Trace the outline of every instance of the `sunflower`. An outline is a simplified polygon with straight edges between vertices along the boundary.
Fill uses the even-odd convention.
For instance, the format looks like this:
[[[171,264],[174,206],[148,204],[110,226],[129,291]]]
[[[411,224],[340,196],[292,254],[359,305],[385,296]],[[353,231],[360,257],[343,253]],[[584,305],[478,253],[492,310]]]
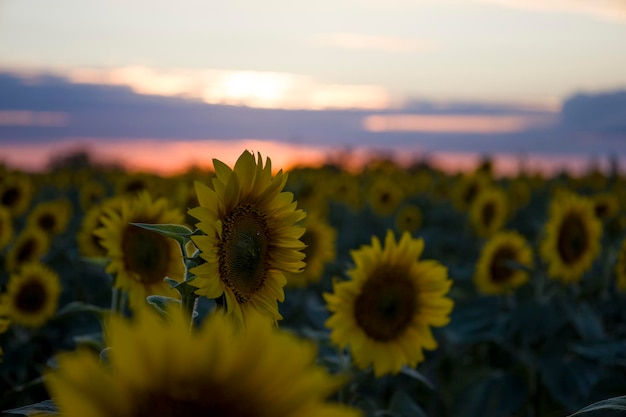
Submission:
[[[208,317],[200,328],[189,332],[188,320],[180,310],[172,310],[167,321],[162,320],[150,311],[144,311],[132,322],[116,316],[110,320],[108,343],[111,347],[108,364],[103,364],[94,353],[85,349],[61,354],[57,357],[59,366],[45,375],[46,387],[65,417],[99,417],[106,416],[129,417],[150,416],[155,417],[216,415],[221,416],[295,417],[306,416],[357,417],[359,411],[325,400],[344,383],[343,378],[331,375],[322,367],[315,364],[316,352],[314,345],[291,334],[259,324],[240,331],[223,314],[214,314]]]
[[[595,214],[599,219],[603,221],[607,221],[611,219],[618,213],[619,208],[619,204],[618,195],[611,193],[599,193],[592,196],[592,200]]]
[[[61,288],[58,275],[43,264],[37,263],[29,263],[23,265],[18,272],[11,275],[7,286],[7,292],[3,296],[3,303],[6,307],[7,315],[13,323],[28,327],[41,327],[53,316],[56,311]]]
[[[337,231],[318,215],[307,213],[307,217],[304,225],[305,231],[300,239],[306,246],[303,250],[305,256],[304,260],[306,265],[301,273],[287,273],[287,285],[291,287],[300,287],[319,282],[321,280],[324,270],[326,264],[334,260],[336,256],[336,243]]]
[[[240,323],[245,322],[245,316],[255,311],[275,320],[282,318],[278,311],[277,301],[284,301],[285,272],[300,272],[304,267],[304,244],[299,239],[304,232],[304,227],[294,225],[305,217],[304,212],[296,208],[292,192],[282,192],[288,177],[281,171],[272,177],[271,161],[268,157],[264,167],[260,153],[256,162],[253,154],[244,150],[232,170],[219,160],[214,160],[216,175],[212,182],[213,189],[197,181],[196,186],[200,206],[189,210],[190,215],[201,221],[196,225],[205,235],[191,237],[200,251],[205,263],[190,271],[197,276],[193,286],[199,287],[196,293],[209,298],[216,298],[225,295],[227,313]]]
[[[21,231],[8,251],[5,260],[5,268],[9,271],[14,271],[19,268],[22,264],[39,261],[43,255],[47,253],[50,245],[50,241],[47,235],[40,229],[32,227],[27,227]]]
[[[28,209],[34,192],[34,188],[31,179],[27,175],[16,173],[6,175],[0,184],[0,205],[8,208],[12,215],[12,216],[17,217]]]
[[[13,219],[9,210],[5,206],[0,205],[0,251],[6,247],[10,243],[14,236]]]
[[[580,280],[584,272],[590,268],[600,249],[600,240],[602,232],[601,222],[596,218],[592,202],[588,199],[569,193],[563,193],[558,197],[554,198],[549,211],[549,218],[545,228],[545,235],[540,247],[541,256],[548,262],[548,276],[567,282],[575,282]]]
[[[94,233],[101,241],[102,246],[107,250],[107,257],[111,260],[105,271],[115,276],[115,286],[129,292],[130,308],[137,309],[146,304],[146,297],[150,295],[163,295],[176,297],[178,293],[172,290],[164,280],[165,276],[178,281],[184,279],[184,266],[180,249],[176,241],[172,239],[142,228],[130,223],[169,224],[181,224],[184,217],[180,211],[170,208],[168,200],[164,198],[154,199],[144,190],[135,196],[129,196],[119,203],[119,208],[109,206],[100,218],[103,227],[97,229]]]
[[[456,209],[460,211],[464,211],[468,210],[474,200],[479,194],[481,190],[490,185],[491,179],[484,174],[480,173],[475,173],[473,174],[461,176],[456,182],[452,191],[453,195],[453,203]]]
[[[80,204],[83,209],[87,210],[92,207],[96,204],[101,202],[107,196],[107,191],[104,185],[99,181],[91,180],[86,182],[80,186]]]
[[[396,229],[401,232],[408,231],[406,232],[412,233],[416,232],[421,226],[422,222],[422,213],[419,207],[413,204],[409,204],[400,209],[396,216]]]
[[[449,315],[453,307],[453,301],[446,296],[453,282],[447,278],[447,269],[435,261],[418,261],[424,246],[422,239],[413,239],[408,232],[404,232],[399,242],[395,241],[393,233],[388,230],[383,248],[378,238],[373,237],[371,245],[351,252],[356,267],[347,272],[352,280],[334,283],[333,293],[325,293],[324,297],[332,314],[325,324],[331,329],[331,340],[342,349],[349,345],[356,365],[363,370],[372,364],[375,376],[391,373],[397,374],[404,365],[415,366],[424,359],[423,349],[435,349],[437,345],[430,326],[445,326],[449,321]]]
[[[514,267],[512,263],[529,268],[533,265],[533,253],[525,238],[515,231],[502,231],[492,236],[484,246],[476,266],[474,277],[474,282],[481,293],[491,295],[506,294],[527,282],[529,278],[528,273],[522,269]]]
[[[58,200],[41,202],[32,210],[28,216],[27,223],[28,226],[38,228],[50,236],[58,235],[65,230],[72,214],[72,207],[70,201],[66,199],[60,199]]]
[[[626,291],[626,239],[624,239],[621,245],[618,253],[617,260],[614,270],[616,275],[616,286],[619,291]]]
[[[398,183],[386,177],[380,177],[374,181],[369,190],[368,197],[370,205],[375,213],[381,216],[386,216],[392,213],[402,201],[404,197],[404,191]]]
[[[503,227],[507,218],[507,198],[505,193],[498,188],[492,186],[481,189],[478,194],[470,204],[469,211],[470,222],[475,233],[480,237],[488,237]]]

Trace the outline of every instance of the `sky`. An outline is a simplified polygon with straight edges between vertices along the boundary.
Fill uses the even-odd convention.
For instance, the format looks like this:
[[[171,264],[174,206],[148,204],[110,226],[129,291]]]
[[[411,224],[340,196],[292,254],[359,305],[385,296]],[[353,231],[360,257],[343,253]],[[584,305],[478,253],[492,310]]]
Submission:
[[[563,106],[577,96],[610,94],[626,90],[626,0],[317,0],[311,3],[288,0],[171,1],[153,0],[90,2],[79,0],[38,1],[32,0],[0,0],[0,72],[22,79],[24,88],[33,87],[38,76],[54,76],[56,85],[64,88],[92,86],[92,100],[126,100],[129,96],[108,94],[106,87],[126,89],[138,96],[171,98],[167,106],[185,107],[177,99],[208,105],[198,113],[222,111],[224,104],[245,110],[236,114],[250,116],[249,130],[240,128],[245,118],[203,135],[175,122],[167,126],[167,140],[262,140],[279,139],[327,145],[339,136],[348,145],[380,139],[376,134],[392,135],[396,143],[419,144],[418,149],[456,151],[540,151],[547,134],[523,137],[531,146],[510,146],[512,134],[563,125]],[[164,139],[149,128],[116,131],[80,129],[86,119],[63,103],[67,94],[52,96],[58,101],[43,109],[37,101],[19,100],[27,90],[18,90],[0,106],[0,142],[4,146],[26,140],[54,141],[102,138]],[[90,117],[104,120],[112,115],[96,106],[90,107]],[[605,123],[622,126],[626,113],[619,110]],[[260,121],[269,113],[274,123],[290,126],[282,132]],[[14,128],[29,124],[50,128],[45,131],[18,130]],[[440,137],[428,139],[431,133],[449,134],[442,149]],[[474,137],[476,147],[457,137],[464,134]],[[251,114],[241,107],[276,111]],[[141,117],[158,117],[141,106]],[[575,149],[589,153],[589,139],[580,140],[588,144]]]

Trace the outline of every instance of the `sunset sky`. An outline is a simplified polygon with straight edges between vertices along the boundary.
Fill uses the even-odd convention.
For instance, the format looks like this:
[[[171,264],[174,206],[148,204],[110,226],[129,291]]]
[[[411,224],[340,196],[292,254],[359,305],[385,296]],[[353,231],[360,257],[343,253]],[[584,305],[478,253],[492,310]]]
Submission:
[[[576,93],[601,93],[626,90],[626,0],[321,0],[302,2],[285,0],[173,1],[153,0],[90,2],[79,0],[38,1],[32,0],[0,0],[0,71],[28,78],[49,73],[71,84],[129,87],[134,93],[190,99],[212,105],[233,105],[253,108],[319,111],[356,109],[373,113],[362,115],[358,125],[365,132],[443,132],[453,134],[499,134],[555,124],[565,100]],[[5,99],[0,109],[0,135],[5,145],[9,142],[4,126],[34,124],[70,125],[78,116],[53,108],[36,109],[12,104]],[[430,113],[437,109],[444,113],[459,103],[482,103],[495,108],[516,109],[497,116],[481,113],[421,114],[414,104],[427,102]],[[92,137],[104,136],[96,131],[80,134]],[[264,138],[245,135],[236,139],[253,140]],[[138,136],[150,140],[152,134],[147,130]],[[290,134],[300,136],[298,128]]]

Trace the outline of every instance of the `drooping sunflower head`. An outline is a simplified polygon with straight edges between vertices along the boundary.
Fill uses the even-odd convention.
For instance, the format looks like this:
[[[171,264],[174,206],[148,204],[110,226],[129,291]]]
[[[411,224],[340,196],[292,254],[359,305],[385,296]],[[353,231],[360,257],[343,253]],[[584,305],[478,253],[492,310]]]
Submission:
[[[404,365],[415,366],[424,359],[423,349],[435,349],[437,345],[430,327],[445,326],[449,321],[449,316],[454,302],[446,296],[452,283],[447,277],[447,269],[435,261],[419,261],[424,245],[422,239],[413,239],[407,231],[397,243],[392,232],[388,230],[383,247],[377,238],[373,236],[371,246],[364,246],[350,253],[356,266],[348,272],[350,280],[334,284],[333,293],[324,293],[328,308],[332,314],[325,324],[331,329],[331,340],[341,348],[350,347],[356,365],[363,369],[372,366],[376,376],[398,373]]]
[[[286,273],[288,287],[302,287],[310,284],[319,282],[321,280],[326,264],[335,260],[336,254],[336,242],[337,232],[325,219],[318,215],[313,214],[309,212],[304,224],[305,231],[300,240],[307,246],[302,250],[305,255],[304,261],[306,265],[301,273]]]
[[[37,228],[31,227],[27,227],[21,231],[8,251],[5,260],[5,266],[8,271],[14,271],[22,265],[26,263],[39,261],[48,251],[50,246],[50,241],[48,237],[44,232]]]
[[[227,314],[242,324],[246,316],[251,312],[259,312],[273,320],[280,319],[277,302],[284,300],[285,272],[298,273],[305,267],[303,250],[305,246],[300,240],[305,228],[295,225],[306,216],[304,212],[296,208],[292,193],[283,191],[287,178],[281,169],[276,175],[272,175],[270,158],[264,165],[260,153],[257,161],[252,153],[245,151],[238,159],[233,170],[219,160],[214,160],[216,175],[211,188],[201,183],[195,183],[200,205],[188,212],[200,222],[196,225],[205,235],[191,237],[200,251],[205,263],[191,270],[197,278],[193,284],[199,288],[196,293],[212,299],[225,295]]]
[[[16,217],[25,212],[29,207],[34,191],[34,187],[31,178],[25,174],[17,173],[7,174],[0,184],[0,205],[5,207],[11,212],[12,216]]]
[[[3,303],[6,307],[8,317],[13,323],[28,327],[41,327],[53,316],[56,310],[61,289],[59,277],[54,271],[39,263],[29,263],[23,265],[17,272],[11,275],[7,287],[7,292],[3,296]]]
[[[53,236],[61,233],[66,229],[72,213],[72,206],[70,201],[66,199],[58,199],[60,200],[46,201],[39,204],[28,214],[27,224],[32,227],[38,228],[49,236]]]
[[[86,350],[62,354],[58,358],[58,368],[48,373],[45,379],[48,390],[57,402],[61,413],[67,417],[115,416],[120,417],[222,416],[245,417],[358,417],[358,411],[326,400],[343,382],[342,378],[330,375],[323,367],[315,365],[316,353],[314,346],[287,333],[256,322],[257,317],[248,317],[252,324],[244,332],[221,314],[214,314],[208,317],[199,329],[189,332],[188,320],[180,310],[172,310],[166,322],[149,311],[142,312],[132,323],[119,317],[113,317],[109,327],[110,360],[108,366],[101,363],[96,355]]]
[[[0,205],[0,251],[2,250],[10,243],[13,238],[14,234],[13,219],[9,210],[5,206]]]
[[[164,198],[154,199],[145,191],[135,196],[129,196],[120,203],[118,207],[108,207],[99,218],[103,226],[94,232],[107,252],[110,262],[106,270],[115,276],[115,286],[129,292],[130,308],[137,309],[146,305],[145,298],[150,295],[161,295],[176,297],[178,293],[171,288],[163,279],[167,277],[177,280],[182,280],[184,276],[184,266],[180,249],[175,240],[137,226],[131,223],[168,224],[181,224],[184,217],[180,211],[170,208],[169,202]]]
[[[575,282],[580,280],[582,276],[591,266],[600,249],[600,241],[602,233],[601,223],[596,217],[592,203],[589,199],[569,193],[564,193],[554,199],[550,206],[548,222],[545,227],[545,237],[541,243],[540,252],[542,256],[548,263],[548,275],[553,278],[559,279],[565,282]]]
[[[375,213],[381,216],[386,216],[392,213],[404,199],[405,194],[403,189],[399,184],[384,176],[381,176],[375,180],[371,185],[368,194],[368,198],[370,205]]]
[[[422,224],[422,212],[418,206],[413,204],[408,204],[401,208],[396,215],[395,224],[396,222],[396,229],[400,232],[406,231],[412,234],[420,228]]]
[[[474,282],[481,293],[491,295],[506,294],[527,282],[529,278],[528,272],[523,269],[533,267],[533,255],[532,250],[523,236],[513,231],[502,231],[492,236],[484,246],[481,253],[475,269]]]
[[[471,225],[476,234],[481,237],[487,237],[495,233],[503,227],[507,218],[507,201],[506,194],[500,188],[492,187],[483,188],[475,198],[470,205],[469,212]]]

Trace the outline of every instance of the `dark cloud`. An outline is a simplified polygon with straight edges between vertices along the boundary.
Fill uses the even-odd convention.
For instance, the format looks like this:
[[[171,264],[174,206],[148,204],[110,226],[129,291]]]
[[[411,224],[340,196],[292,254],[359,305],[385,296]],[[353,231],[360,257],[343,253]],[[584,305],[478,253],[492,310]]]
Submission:
[[[23,110],[67,113],[68,124],[58,127],[28,126],[0,126],[0,143],[28,142],[33,143],[49,142],[65,138],[99,138],[113,140],[140,138],[193,140],[200,139],[249,139],[274,140],[311,145],[373,146],[406,145],[428,151],[598,153],[602,148],[609,152],[626,153],[626,136],[626,92],[598,96],[580,95],[567,100],[558,126],[504,134],[463,134],[366,132],[362,127],[362,118],[374,114],[392,114],[400,111],[328,110],[321,111],[264,109],[208,104],[197,100],[136,94],[127,87],[77,84],[71,83],[61,78],[46,76],[26,80],[10,73],[0,73],[0,110]],[[415,114],[542,115],[542,111],[517,109],[510,106],[479,103],[453,103],[445,107],[425,101],[408,104],[401,112]]]

